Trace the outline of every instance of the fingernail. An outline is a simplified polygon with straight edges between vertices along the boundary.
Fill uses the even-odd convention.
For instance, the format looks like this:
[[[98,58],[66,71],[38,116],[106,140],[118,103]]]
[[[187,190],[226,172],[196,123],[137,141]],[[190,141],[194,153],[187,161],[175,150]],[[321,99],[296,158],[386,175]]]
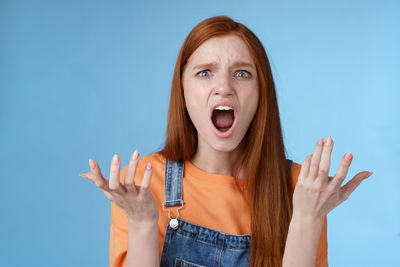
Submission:
[[[137,160],[138,158],[138,150],[135,150],[132,156],[132,160]]]
[[[89,159],[89,165],[92,170],[95,169],[95,165],[93,160]]]
[[[369,178],[373,173],[374,172],[369,172],[369,175],[365,178]]]
[[[351,153],[346,153],[345,155],[345,159],[348,161],[349,161],[353,158],[352,157]]]
[[[146,167],[149,171],[151,168],[151,163],[149,162]]]
[[[118,163],[118,156],[119,155],[115,154],[112,160],[113,164],[117,165]]]
[[[327,138],[325,144],[326,146],[330,146],[332,143],[332,141],[331,136],[327,136],[329,137]]]
[[[319,145],[322,145],[323,143],[323,138],[321,138],[318,142]]]

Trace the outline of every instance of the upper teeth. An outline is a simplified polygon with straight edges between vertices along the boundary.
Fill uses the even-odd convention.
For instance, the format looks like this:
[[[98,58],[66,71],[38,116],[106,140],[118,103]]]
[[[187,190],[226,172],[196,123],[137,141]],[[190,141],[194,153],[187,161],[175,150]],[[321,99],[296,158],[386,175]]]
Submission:
[[[218,106],[214,109],[217,110],[232,110],[232,107],[228,106]]]

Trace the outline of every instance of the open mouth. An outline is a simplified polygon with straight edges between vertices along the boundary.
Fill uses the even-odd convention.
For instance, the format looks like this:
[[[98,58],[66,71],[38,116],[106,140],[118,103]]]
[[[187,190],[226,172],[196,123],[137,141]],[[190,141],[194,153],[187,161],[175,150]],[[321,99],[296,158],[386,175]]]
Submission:
[[[229,130],[232,126],[234,122],[235,118],[233,109],[220,109],[222,110],[215,109],[212,114],[212,121],[216,129],[221,132],[225,132]]]

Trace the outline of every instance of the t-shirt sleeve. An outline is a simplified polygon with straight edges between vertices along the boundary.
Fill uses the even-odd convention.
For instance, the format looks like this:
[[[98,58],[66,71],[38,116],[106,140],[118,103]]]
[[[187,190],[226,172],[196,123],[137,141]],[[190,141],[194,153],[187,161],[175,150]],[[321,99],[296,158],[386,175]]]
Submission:
[[[116,225],[111,223],[110,226],[110,234],[109,261],[110,267],[121,267],[126,265],[126,260],[128,240],[128,231],[124,229],[120,228]]]
[[[328,245],[327,244],[327,219],[325,215],[325,217],[323,227],[321,234],[318,250],[316,265],[318,267],[328,267],[327,250]]]
[[[328,250],[327,237],[327,216],[325,216],[322,230],[318,248],[316,264],[316,267],[328,267],[327,254]],[[291,172],[292,182],[293,186],[295,186],[301,169],[301,165],[297,163],[293,162]]]

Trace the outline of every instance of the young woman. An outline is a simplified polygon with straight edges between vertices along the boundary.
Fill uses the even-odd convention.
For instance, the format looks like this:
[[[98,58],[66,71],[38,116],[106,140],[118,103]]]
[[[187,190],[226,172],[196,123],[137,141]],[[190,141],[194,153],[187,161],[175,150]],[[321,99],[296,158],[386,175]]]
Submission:
[[[270,266],[327,266],[326,214],[348,198],[362,180],[373,174],[366,171],[359,173],[345,185],[341,185],[347,174],[352,158],[350,153],[345,154],[334,177],[328,177],[333,140],[329,137],[318,141],[312,154],[306,157],[301,165],[286,159],[275,89],[268,58],[260,41],[248,28],[228,17],[219,16],[206,19],[195,27],[184,42],[177,60],[173,78],[167,132],[164,148],[160,151],[139,159],[138,151],[134,152],[128,165],[120,171],[120,159],[116,154],[112,160],[109,181],[104,178],[97,163],[89,160],[90,172],[80,175],[93,181],[111,201],[110,266]]]

